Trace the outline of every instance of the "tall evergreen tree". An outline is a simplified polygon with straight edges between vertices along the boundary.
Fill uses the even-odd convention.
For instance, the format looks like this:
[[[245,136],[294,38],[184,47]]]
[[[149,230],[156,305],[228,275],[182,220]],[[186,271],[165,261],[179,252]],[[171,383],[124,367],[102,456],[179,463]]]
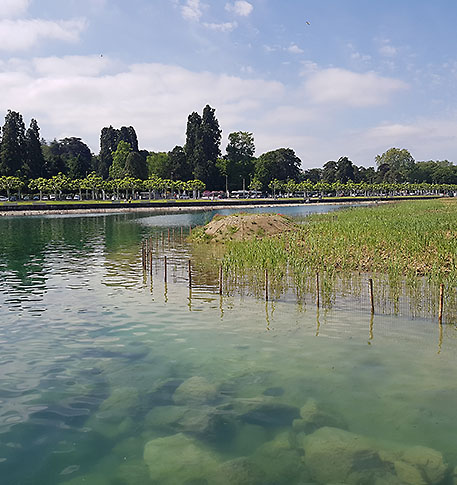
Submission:
[[[28,179],[33,179],[45,176],[45,162],[40,139],[38,123],[35,119],[32,119],[29,127],[25,135],[25,153],[24,174]]]
[[[105,127],[101,130],[100,143],[100,153],[98,159],[98,163],[96,169],[97,174],[103,177],[103,178],[107,178],[109,174],[109,170],[112,164],[113,160],[113,152],[115,152],[117,148],[118,142],[118,131],[110,125],[109,127]]]
[[[187,161],[186,155],[183,147],[179,146],[175,146],[172,151],[168,152],[168,157],[170,170],[173,174],[173,178],[185,181],[191,180],[192,176],[192,171]]]
[[[5,118],[5,123],[2,130],[2,139],[0,147],[0,175],[11,176],[19,175],[25,160],[25,127],[21,113],[9,110]]]
[[[186,143],[184,149],[186,156],[188,165],[189,165],[193,173],[195,168],[198,164],[198,161],[203,155],[201,151],[201,145],[202,117],[196,112],[192,112],[188,117],[186,133]]]
[[[211,184],[216,174],[216,162],[221,153],[220,150],[221,135],[222,133],[218,121],[215,116],[215,109],[210,107],[209,105],[206,105],[203,111],[201,130],[201,143],[202,157],[194,168],[194,174],[195,178],[199,179],[208,185]]]
[[[138,179],[142,179],[143,180],[147,178],[148,174],[146,161],[144,159],[139,153],[135,151],[131,151],[127,156],[125,162],[125,175]]]

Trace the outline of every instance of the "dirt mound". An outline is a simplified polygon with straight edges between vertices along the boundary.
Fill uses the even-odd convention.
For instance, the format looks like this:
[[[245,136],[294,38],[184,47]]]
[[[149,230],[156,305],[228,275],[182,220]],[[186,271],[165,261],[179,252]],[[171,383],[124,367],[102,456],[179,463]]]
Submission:
[[[242,213],[225,216],[215,216],[212,221],[205,226],[204,233],[213,241],[218,242],[222,242],[230,240],[241,240],[266,237],[271,236],[287,231],[292,230],[296,225],[283,215],[266,213],[258,214],[246,214]]]

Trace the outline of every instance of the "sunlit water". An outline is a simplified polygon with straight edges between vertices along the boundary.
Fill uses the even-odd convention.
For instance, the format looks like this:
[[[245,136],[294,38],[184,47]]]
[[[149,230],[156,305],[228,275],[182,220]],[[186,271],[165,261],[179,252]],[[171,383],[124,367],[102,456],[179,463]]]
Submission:
[[[454,326],[441,327],[429,321],[375,315],[374,319],[360,309],[322,311],[285,300],[267,302],[249,297],[219,295],[217,277],[202,273],[194,266],[192,290],[188,286],[187,261],[192,255],[180,232],[211,219],[212,212],[188,214],[2,218],[0,224],[0,484],[186,484],[423,483],[452,483],[452,471],[457,462],[457,381],[454,374],[457,362],[457,332]],[[152,279],[142,271],[140,249],[142,238],[151,236],[154,247]],[[317,438],[322,429],[335,433],[345,428],[347,443],[336,449]],[[435,450],[422,451],[429,463],[420,465],[400,454],[419,445]],[[335,209],[336,207],[279,208],[281,212],[300,217],[307,211]],[[372,439],[369,449],[351,449],[351,439],[362,440]],[[163,272],[163,254],[169,255],[167,284]],[[437,459],[435,476],[430,472],[430,456]],[[340,463],[343,456],[351,463]]]

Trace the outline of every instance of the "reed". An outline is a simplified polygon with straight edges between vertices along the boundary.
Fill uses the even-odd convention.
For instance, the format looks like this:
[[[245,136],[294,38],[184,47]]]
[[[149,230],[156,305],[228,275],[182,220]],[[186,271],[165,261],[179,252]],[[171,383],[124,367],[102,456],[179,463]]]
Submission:
[[[380,305],[386,300],[397,312],[404,294],[414,301],[415,308],[432,313],[437,311],[440,285],[453,290],[447,292],[447,308],[457,313],[455,289],[457,281],[457,201],[450,199],[407,202],[345,209],[328,214],[313,215],[307,218],[296,231],[287,232],[275,237],[242,241],[229,241],[224,245],[223,266],[225,272],[250,274],[249,280],[261,280],[252,273],[268,270],[272,286],[287,276],[292,277],[297,293],[311,290],[317,271],[321,276],[321,304],[331,305],[335,295],[335,286],[341,288],[357,275],[365,275],[369,278],[374,278],[375,293]]]

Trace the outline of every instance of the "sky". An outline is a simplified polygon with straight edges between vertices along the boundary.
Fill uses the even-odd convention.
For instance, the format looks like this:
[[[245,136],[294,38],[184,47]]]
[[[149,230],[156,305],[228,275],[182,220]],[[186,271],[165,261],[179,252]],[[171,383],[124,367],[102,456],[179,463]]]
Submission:
[[[168,151],[185,143],[187,116],[195,110],[201,114],[206,103],[213,107],[223,133],[221,148],[224,155],[228,133],[245,130],[254,134],[257,157],[269,150],[291,147],[302,161],[302,169],[321,167],[328,161],[347,156],[355,165],[375,166],[374,157],[392,147],[407,148],[416,160],[446,160],[457,163],[457,5],[453,0],[53,0],[0,0],[0,121],[9,109],[22,113],[26,125],[35,117],[46,141],[72,136],[79,137],[98,155],[100,131],[105,126],[134,126],[141,150]]]

